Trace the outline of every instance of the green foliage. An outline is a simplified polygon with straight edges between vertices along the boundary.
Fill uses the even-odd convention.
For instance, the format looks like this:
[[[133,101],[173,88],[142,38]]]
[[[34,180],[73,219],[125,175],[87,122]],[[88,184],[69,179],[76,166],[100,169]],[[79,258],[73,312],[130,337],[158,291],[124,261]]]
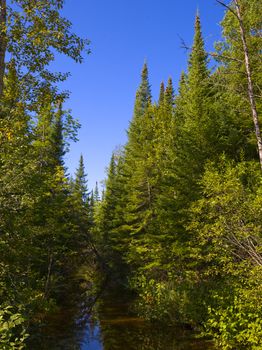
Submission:
[[[37,323],[37,315],[45,313],[52,309],[59,298],[66,282],[83,260],[84,251],[88,251],[87,237],[90,227],[88,222],[83,220],[83,211],[76,210],[74,200],[64,166],[64,156],[68,148],[68,142],[75,139],[78,125],[69,112],[63,110],[62,105],[66,96],[58,91],[56,83],[65,79],[65,75],[48,73],[47,67],[54,58],[54,49],[67,55],[77,61],[81,61],[84,41],[71,32],[71,23],[59,15],[64,1],[35,1],[12,1],[7,10],[8,20],[1,25],[6,25],[7,42],[7,51],[12,55],[12,60],[4,66],[0,63],[1,72],[6,66],[6,73],[4,77],[4,89],[1,95],[0,141],[1,145],[0,162],[0,263],[1,267],[0,278],[0,304],[4,305],[0,315],[0,337],[1,349],[23,349],[28,340],[25,329],[28,324]]]
[[[147,108],[151,103],[151,90],[150,85],[148,79],[148,68],[146,63],[145,63],[142,70],[141,77],[141,83],[138,90],[137,91],[135,104],[134,111],[134,118],[142,117]]]
[[[0,311],[0,343],[1,349],[6,350],[20,350],[25,349],[25,340],[27,339],[28,335],[26,332],[25,320],[20,313],[13,313],[12,307],[3,307]]]
[[[38,95],[47,87],[53,86],[52,93],[59,96],[64,94],[58,93],[56,86],[57,83],[66,79],[68,75],[67,73],[55,73],[49,70],[48,66],[55,58],[57,53],[65,55],[77,62],[82,62],[83,58],[83,52],[89,43],[89,41],[78,36],[72,31],[72,23],[61,15],[61,11],[64,6],[64,0],[54,1],[33,1],[24,0],[22,1],[12,1],[8,3],[7,10],[7,21],[3,30],[6,31],[7,51],[15,62],[19,72],[20,83],[23,89],[23,95],[20,97],[25,101],[30,101],[29,107],[31,111],[37,109],[37,105],[31,102],[37,102]]]
[[[110,267],[114,271],[128,279],[129,287],[137,293],[136,310],[147,319],[166,322],[171,324],[182,323],[203,331],[203,335],[212,337],[222,349],[243,349],[257,350],[261,348],[261,274],[262,258],[261,253],[262,201],[261,172],[257,160],[255,140],[249,108],[246,100],[247,92],[242,49],[236,19],[231,11],[227,11],[222,24],[225,41],[217,45],[218,66],[211,72],[208,57],[205,51],[199,15],[196,16],[194,43],[189,57],[187,73],[182,73],[178,93],[174,94],[171,78],[166,86],[161,82],[158,104],[152,105],[147,65],[143,67],[141,83],[136,96],[134,114],[128,132],[128,140],[120,159],[112,158],[108,173],[105,194],[96,214],[95,236]],[[261,5],[257,0],[240,1],[251,54],[253,78],[256,83],[257,98],[261,85],[259,74],[261,55],[260,17]],[[259,114],[261,109],[261,102],[257,99]]]
[[[262,295],[261,282],[261,265],[260,267],[254,268],[249,272],[249,278],[246,280],[244,285],[238,285],[226,296],[214,294],[214,299],[217,307],[209,307],[209,312],[208,319],[205,326],[205,334],[211,335],[215,340],[218,346],[220,346],[224,349],[248,349],[257,350],[261,348],[262,344],[262,310],[260,301]]]
[[[186,73],[182,73],[178,92],[175,96],[172,80],[161,84],[158,104],[152,103],[147,64],[143,66],[140,85],[136,95],[133,118],[130,124],[127,143],[121,151],[113,154],[109,165],[105,190],[101,199],[97,183],[93,192],[88,192],[84,161],[82,155],[74,178],[69,181],[64,164],[64,156],[71,140],[75,140],[79,125],[63,107],[66,94],[58,91],[56,84],[66,78],[66,74],[49,72],[48,67],[54,58],[54,50],[81,62],[85,41],[71,32],[71,24],[59,14],[65,1],[13,1],[8,9],[8,21],[4,24],[3,33],[6,37],[7,50],[13,57],[7,65],[1,102],[0,135],[1,148],[0,159],[0,265],[0,303],[7,306],[0,313],[0,343],[3,349],[23,349],[27,339],[26,326],[37,314],[51,310],[64,290],[65,282],[94,251],[102,270],[110,271],[116,280],[129,285],[137,294],[136,306],[139,313],[149,320],[159,320],[171,324],[182,323],[197,328],[204,327],[203,334],[211,336],[222,349],[255,350],[261,349],[262,329],[261,289],[262,243],[262,192],[261,173],[256,157],[256,145],[249,108],[246,102],[247,90],[243,51],[236,18],[231,11],[227,11],[222,22],[224,41],[217,44],[218,67],[211,72],[204,43],[199,15],[195,21],[195,35]],[[257,97],[261,91],[261,3],[257,0],[240,0],[246,32],[259,116],[261,112],[261,102]]]
[[[194,266],[199,272],[199,276],[203,283],[207,279],[212,282],[209,286],[209,298],[205,300],[209,315],[206,320],[207,334],[212,335],[220,346],[226,349],[257,349],[261,343],[261,307],[259,301],[261,297],[261,229],[262,225],[261,200],[261,176],[257,163],[248,163],[242,162],[236,165],[222,159],[220,166],[209,165],[202,180],[203,191],[204,197],[195,203],[192,208],[191,218],[192,220],[188,228],[192,236],[192,242],[190,246],[190,253],[195,261]],[[216,284],[220,279],[221,285]]]
[[[206,265],[210,269],[212,273],[220,273],[224,270],[226,274],[235,269],[234,263],[236,259],[252,261],[255,264],[260,264],[260,252],[259,247],[261,243],[261,191],[261,176],[256,163],[248,163],[242,162],[235,166],[222,160],[219,171],[213,165],[209,165],[202,180],[203,190],[204,197],[192,205],[192,219],[189,228],[194,236],[198,238],[198,245],[195,252],[197,259],[203,258],[203,262],[212,262],[212,265]]]

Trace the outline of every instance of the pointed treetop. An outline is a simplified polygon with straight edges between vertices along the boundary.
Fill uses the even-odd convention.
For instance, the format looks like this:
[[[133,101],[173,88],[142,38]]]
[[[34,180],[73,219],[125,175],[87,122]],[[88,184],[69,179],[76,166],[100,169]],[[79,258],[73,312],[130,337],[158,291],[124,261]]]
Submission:
[[[112,153],[108,170],[108,177],[110,176],[114,176],[116,171],[116,166],[115,155],[116,154]]]
[[[168,107],[172,108],[174,103],[174,91],[173,86],[172,79],[173,78],[169,77],[167,86],[165,92],[164,96],[165,104]]]
[[[193,44],[192,51],[189,58],[189,66],[188,73],[189,81],[197,77],[198,82],[195,83],[200,83],[207,78],[208,75],[207,60],[208,55],[207,54],[204,47],[204,42],[202,34],[200,18],[198,12],[195,19],[195,29],[194,40]]]
[[[179,88],[178,88],[180,96],[181,95],[181,93],[182,95],[185,90],[187,82],[187,76],[185,72],[183,71],[182,70],[179,82]]]
[[[98,185],[98,184],[97,180],[96,183],[94,193],[94,202],[96,202],[100,201],[100,197]]]
[[[148,74],[148,69],[146,61],[143,66],[142,72],[141,75],[141,83],[137,91],[136,96],[135,106],[134,113],[134,117],[139,117],[143,116],[148,107],[151,103],[151,98],[152,100],[151,93],[151,88],[149,83]]]
[[[200,16],[198,8],[196,13],[195,20],[195,26],[194,24],[195,31],[195,35],[199,30],[201,33],[201,23]]]
[[[160,86],[160,90],[158,104],[160,106],[162,105],[164,101],[165,89],[164,82],[161,82]]]
[[[148,69],[147,62],[145,59],[143,66],[141,74],[142,78],[143,80],[143,78],[148,79]]]
[[[87,176],[85,172],[85,169],[83,156],[81,153],[79,161],[79,165],[76,171],[75,184],[75,190],[80,196],[83,203],[87,203],[88,199],[88,191],[87,180]]]
[[[82,177],[83,176],[87,176],[85,175],[84,164],[84,159],[82,153],[80,155],[79,162],[79,166],[76,172],[76,176],[80,176],[79,175]]]

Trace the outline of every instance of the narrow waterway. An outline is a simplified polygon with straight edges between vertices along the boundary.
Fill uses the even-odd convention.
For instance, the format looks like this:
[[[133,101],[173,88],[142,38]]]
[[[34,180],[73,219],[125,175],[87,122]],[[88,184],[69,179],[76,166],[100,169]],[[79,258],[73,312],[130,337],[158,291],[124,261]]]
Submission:
[[[212,349],[211,344],[206,341],[195,340],[193,332],[179,328],[169,327],[159,324],[151,324],[138,317],[134,314],[130,312],[129,303],[129,296],[126,296],[124,291],[118,291],[107,288],[98,299],[91,311],[86,308],[84,302],[78,302],[78,305],[65,307],[55,313],[46,320],[46,324],[29,345],[29,349],[36,350],[207,350]]]

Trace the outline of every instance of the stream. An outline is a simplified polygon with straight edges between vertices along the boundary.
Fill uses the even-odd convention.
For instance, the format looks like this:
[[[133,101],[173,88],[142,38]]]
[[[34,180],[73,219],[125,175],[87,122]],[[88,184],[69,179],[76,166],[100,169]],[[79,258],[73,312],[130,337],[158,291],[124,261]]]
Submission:
[[[95,307],[88,311],[87,310],[83,301],[78,301],[77,305],[68,305],[55,312],[46,320],[46,324],[42,327],[41,332],[37,332],[29,344],[28,349],[33,350],[208,350],[212,349],[211,343],[195,339],[194,334],[190,331],[158,324],[153,324],[145,321],[130,312],[129,307],[130,302],[124,291],[108,288],[97,300]]]

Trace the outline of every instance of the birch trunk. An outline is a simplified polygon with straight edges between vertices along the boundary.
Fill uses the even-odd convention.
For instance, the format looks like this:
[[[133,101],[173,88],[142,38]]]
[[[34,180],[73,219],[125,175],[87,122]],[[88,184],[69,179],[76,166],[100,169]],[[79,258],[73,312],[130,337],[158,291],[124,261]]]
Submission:
[[[245,62],[245,67],[247,76],[248,84],[248,93],[252,114],[255,130],[256,137],[257,141],[259,157],[261,168],[262,171],[262,141],[257,110],[256,105],[254,94],[254,89],[250,65],[249,53],[247,44],[245,31],[243,22],[240,9],[239,0],[234,0],[234,1],[236,8],[236,13],[238,20],[240,28],[240,33],[244,52]]]
[[[0,0],[0,99],[3,93],[4,83],[5,62],[5,57],[7,44],[6,31],[6,23],[7,17],[6,4],[6,0]]]

